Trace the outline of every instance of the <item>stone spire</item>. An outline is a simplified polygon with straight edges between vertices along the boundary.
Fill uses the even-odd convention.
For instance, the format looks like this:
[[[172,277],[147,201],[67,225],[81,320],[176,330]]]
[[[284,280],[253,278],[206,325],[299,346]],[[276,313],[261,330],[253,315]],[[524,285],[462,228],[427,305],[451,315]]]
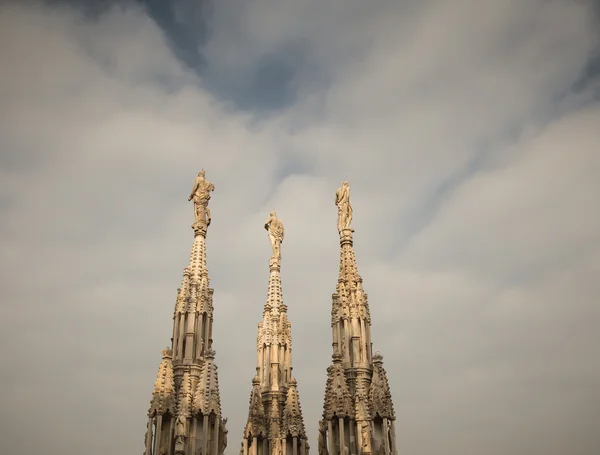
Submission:
[[[184,269],[182,283],[177,292],[173,318],[172,348],[163,351],[163,359],[160,365],[149,412],[149,418],[145,442],[145,455],[223,455],[227,442],[226,419],[222,419],[215,352],[212,348],[212,329],[214,308],[212,300],[213,290],[210,286],[206,258],[206,236],[211,220],[208,204],[214,185],[205,178],[205,172],[201,171],[197,177],[189,200],[194,200],[194,239],[188,266]]]
[[[284,232],[281,220],[272,212],[265,225],[269,235],[273,252],[269,262],[270,273],[267,296],[262,321],[258,324],[256,376],[253,378],[250,398],[248,419],[243,436],[241,455],[308,455],[309,451],[297,387],[297,382],[292,373],[292,353],[291,324],[287,318],[287,308],[283,301],[280,273],[281,265],[281,254],[280,250]]]
[[[397,455],[394,423],[395,419],[390,391],[381,355],[372,356],[371,321],[367,295],[363,289],[362,279],[358,272],[353,245],[353,230],[350,226],[353,214],[350,202],[350,186],[344,181],[336,193],[335,202],[338,208],[338,231],[340,235],[340,257],[339,274],[335,292],[332,296],[331,322],[333,339],[332,365],[328,368],[323,415],[323,419],[319,424],[319,455]]]

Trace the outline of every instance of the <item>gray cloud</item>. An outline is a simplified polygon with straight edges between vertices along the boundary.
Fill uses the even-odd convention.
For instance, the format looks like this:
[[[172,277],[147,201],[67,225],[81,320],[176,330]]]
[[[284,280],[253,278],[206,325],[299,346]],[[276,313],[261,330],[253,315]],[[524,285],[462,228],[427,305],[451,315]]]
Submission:
[[[293,330],[295,371],[308,431],[315,438],[330,355],[330,296],[336,285],[338,259],[333,192],[343,177],[352,183],[356,254],[371,304],[375,347],[384,354],[398,416],[399,449],[404,453],[598,454],[600,429],[597,347],[600,241],[597,77],[592,70],[598,40],[591,4],[561,1],[370,2],[223,2],[203,17],[210,31],[199,49],[211,72],[198,78],[142,4],[120,4],[91,19],[68,5],[50,7],[30,2],[3,5],[0,16],[0,228],[1,274],[0,339],[5,347],[0,358],[0,439],[12,454],[142,452],[145,417],[161,351],[170,339],[172,307],[192,241],[192,209],[185,200],[197,171],[204,167],[216,187],[211,203],[213,222],[208,233],[208,263],[215,294],[215,343],[224,411],[230,421],[230,453],[235,453],[247,413],[251,379],[254,373],[256,328],[266,294],[270,248],[262,224],[273,207],[286,224],[282,277]],[[269,117],[238,109],[231,93],[244,87],[261,87],[267,97],[270,81],[289,98]],[[191,2],[175,2],[175,20],[199,21]],[[228,94],[210,84],[221,77]],[[279,76],[274,72],[284,61],[290,64]]]

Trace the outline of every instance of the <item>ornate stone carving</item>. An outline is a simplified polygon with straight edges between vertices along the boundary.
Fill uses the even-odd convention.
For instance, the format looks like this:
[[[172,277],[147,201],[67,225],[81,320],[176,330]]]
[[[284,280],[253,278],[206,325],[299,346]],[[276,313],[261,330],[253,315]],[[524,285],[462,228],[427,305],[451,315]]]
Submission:
[[[352,220],[352,208],[350,202],[350,189],[349,185],[347,181],[342,181],[341,186],[336,192],[335,204],[337,205],[338,209],[338,230],[341,234],[341,232],[346,229],[350,229],[350,224]]]
[[[327,419],[331,419],[335,413],[339,417],[351,416],[355,415],[352,403],[352,397],[347,385],[343,367],[341,363],[341,356],[337,353],[333,355],[334,363],[327,370],[328,376],[326,386],[324,412],[323,416]]]
[[[253,377],[253,387],[250,399],[250,407],[248,420],[245,433],[245,437],[249,437],[250,435],[257,436],[261,433],[266,434],[266,417],[264,407],[263,408],[262,395],[260,389],[260,380],[258,376]]]
[[[378,352],[373,357],[373,373],[372,380],[369,391],[369,398],[372,405],[371,412],[371,417],[374,418],[378,415],[382,418],[395,419],[394,411],[391,394],[387,377],[383,364],[383,357]]]
[[[280,260],[281,256],[280,248],[283,241],[284,235],[284,229],[283,224],[281,220],[277,218],[275,211],[272,211],[270,215],[264,226],[268,233],[272,248],[273,253],[272,257],[278,261]]]
[[[154,387],[149,413],[149,415],[160,414],[164,414],[169,410],[173,411],[175,402],[174,397],[174,381],[172,359],[172,351],[169,347],[162,351],[162,360],[159,366],[157,376]]]
[[[198,174],[188,200],[189,201],[194,200],[194,214],[195,218],[194,229],[206,232],[206,228],[210,225],[211,221],[210,209],[208,208],[208,204],[211,197],[210,193],[216,188],[214,186],[209,180],[205,178],[205,170],[203,169]]]
[[[297,381],[292,376],[288,382],[289,387],[287,393],[286,401],[283,413],[283,431],[282,435],[289,434],[293,436],[299,436],[306,437],[302,414],[297,387]]]

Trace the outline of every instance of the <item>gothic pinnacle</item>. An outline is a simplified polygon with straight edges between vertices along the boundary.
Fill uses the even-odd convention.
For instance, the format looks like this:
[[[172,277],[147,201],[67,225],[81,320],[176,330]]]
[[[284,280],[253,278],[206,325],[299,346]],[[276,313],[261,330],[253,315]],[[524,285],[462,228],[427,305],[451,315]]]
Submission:
[[[221,410],[217,368],[212,341],[212,332],[214,311],[206,258],[206,230],[211,220],[208,204],[214,185],[205,178],[205,171],[201,170],[197,177],[188,200],[194,200],[194,238],[188,266],[184,269],[182,285],[178,290],[173,317],[172,348],[164,350],[154,390],[145,441],[146,445],[144,455],[191,455],[200,452],[204,455],[223,455],[227,444],[227,431]]]
[[[297,382],[292,376],[292,351],[291,324],[288,320],[283,298],[280,274],[281,262],[281,245],[284,235],[283,223],[273,210],[264,226],[268,233],[272,249],[272,254],[269,261],[269,279],[267,297],[264,307],[262,320],[258,325],[257,348],[257,362],[256,375],[253,379],[249,413],[243,436],[241,455],[280,455],[285,451],[286,455],[308,455],[308,446],[297,387]]]
[[[319,424],[319,454],[340,455],[354,454],[359,455],[397,455],[396,449],[393,407],[381,356],[372,356],[371,321],[367,295],[363,290],[362,279],[359,275],[354,251],[351,224],[353,212],[350,200],[350,186],[345,180],[336,192],[335,202],[338,209],[337,229],[340,235],[340,264],[336,291],[332,296],[331,322],[333,339],[332,364],[328,367],[323,414],[323,419]]]

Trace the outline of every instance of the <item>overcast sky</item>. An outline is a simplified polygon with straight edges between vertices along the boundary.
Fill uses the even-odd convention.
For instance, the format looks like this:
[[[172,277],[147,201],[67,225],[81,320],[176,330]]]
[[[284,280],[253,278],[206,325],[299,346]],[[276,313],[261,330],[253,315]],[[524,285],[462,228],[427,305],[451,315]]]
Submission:
[[[282,247],[282,289],[292,323],[294,369],[313,455],[331,351],[330,307],[339,268],[334,192],[344,178],[351,183],[357,261],[371,307],[374,348],[382,352],[396,408],[399,455],[599,455],[600,435],[600,1],[568,0],[236,0],[148,0],[144,2],[24,1],[0,4],[0,439],[3,454],[142,454],[150,398],[162,349],[170,343],[175,297],[192,244],[193,203],[186,202],[197,172],[203,168],[214,185],[207,252],[215,308],[214,341],[224,416],[229,417],[229,455],[238,454],[255,367],[256,332],[267,292],[270,245],[263,224],[272,208],[285,223],[286,237]]]

